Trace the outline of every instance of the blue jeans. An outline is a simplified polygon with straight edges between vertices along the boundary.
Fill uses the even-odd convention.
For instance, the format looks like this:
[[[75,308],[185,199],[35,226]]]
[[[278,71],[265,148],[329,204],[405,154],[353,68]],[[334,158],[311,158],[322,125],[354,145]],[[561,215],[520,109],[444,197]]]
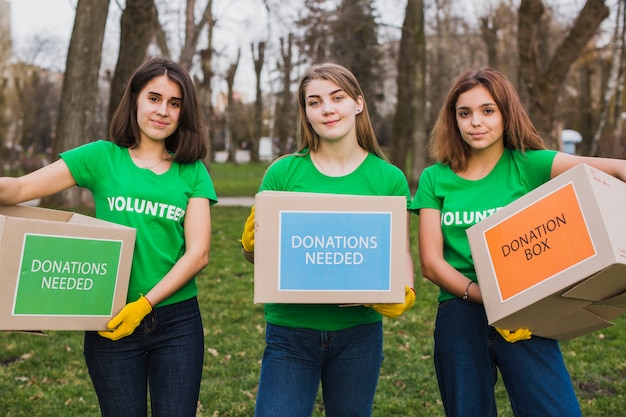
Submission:
[[[373,403],[383,356],[382,351],[383,334],[381,322],[361,325],[338,331],[321,331],[279,326],[268,323],[266,329],[266,346],[263,357],[254,417],[311,417],[314,407],[319,385],[321,380],[325,412],[328,417],[365,417],[371,415]]]
[[[536,336],[528,340],[511,343],[505,341],[493,327],[489,326],[483,306],[456,298],[442,302],[438,307],[434,336],[435,344],[434,361],[441,395],[447,416],[495,417],[497,413],[494,392],[498,368],[508,394],[513,412],[516,417],[581,417],[581,411],[557,341]]]
[[[84,354],[87,365],[100,405],[102,417],[146,417],[148,410],[147,404],[148,388],[150,393],[152,413],[153,417],[170,417],[195,416],[197,407],[204,356],[204,341],[202,324],[196,297],[176,304],[156,308],[145,318],[131,335],[115,341],[102,337],[96,332],[85,332]]]

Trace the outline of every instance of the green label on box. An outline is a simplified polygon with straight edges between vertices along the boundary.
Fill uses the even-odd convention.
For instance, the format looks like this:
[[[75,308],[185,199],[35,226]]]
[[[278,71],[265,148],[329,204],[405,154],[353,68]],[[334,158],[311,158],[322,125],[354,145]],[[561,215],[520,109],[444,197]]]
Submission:
[[[24,238],[24,242],[13,311],[13,315],[105,316],[111,315],[122,244],[122,241],[26,234]]]

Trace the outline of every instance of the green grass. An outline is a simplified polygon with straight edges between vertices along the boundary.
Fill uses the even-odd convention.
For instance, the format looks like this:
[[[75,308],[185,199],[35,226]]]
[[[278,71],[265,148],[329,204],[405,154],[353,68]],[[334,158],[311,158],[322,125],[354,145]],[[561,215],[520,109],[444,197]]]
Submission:
[[[218,197],[254,196],[258,190],[260,183],[265,171],[269,163],[245,164],[219,163],[215,162],[210,165],[209,170],[210,174],[215,186]]]
[[[238,239],[249,208],[216,206],[212,209],[213,231],[210,264],[198,278],[200,304],[204,322],[206,351],[198,416],[227,417],[252,417],[264,340],[264,322],[262,306],[253,303],[253,267],[242,259]],[[82,332],[49,331],[46,336],[0,332],[0,417],[99,417],[97,402],[82,356]],[[385,319],[384,361],[375,402],[374,417],[443,416],[432,361],[432,336],[437,290],[433,284],[418,278],[416,282],[417,299],[414,308],[398,319]],[[626,319],[619,317],[617,326],[562,343],[562,349],[585,416],[589,417],[622,416],[626,407]],[[256,167],[221,165],[215,168],[215,184],[229,184],[231,174],[251,183],[247,188],[256,188],[263,172]],[[497,388],[499,416],[512,417],[503,387],[499,381]],[[412,225],[412,242],[416,241],[416,220]],[[323,417],[320,402],[313,416]],[[417,266],[417,247],[413,246],[414,257]]]

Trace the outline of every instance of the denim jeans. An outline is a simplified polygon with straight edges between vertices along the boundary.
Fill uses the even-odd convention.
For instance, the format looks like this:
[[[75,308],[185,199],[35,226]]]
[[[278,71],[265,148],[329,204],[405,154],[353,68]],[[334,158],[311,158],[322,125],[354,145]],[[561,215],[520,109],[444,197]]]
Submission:
[[[197,407],[204,355],[204,341],[202,324],[196,297],[182,302],[156,308],[142,321],[133,334],[115,341],[102,337],[96,332],[85,332],[84,354],[87,365],[100,405],[102,417],[146,417],[148,412],[147,403],[148,389],[150,393],[152,417],[172,417],[195,416]]]
[[[370,416],[382,361],[382,322],[361,325],[338,331],[321,331],[279,326],[268,323],[266,329],[266,346],[263,357],[255,413],[255,417],[310,417],[313,411],[320,381],[322,385],[322,391],[326,415],[330,417],[363,417]]]
[[[442,302],[438,308],[434,335],[435,345],[434,360],[441,395],[447,416],[495,417],[497,413],[494,392],[498,368],[508,394],[513,412],[516,417],[581,417],[581,411],[557,341],[532,335],[531,339],[512,343],[505,341],[493,327],[489,326],[483,306],[456,298]]]

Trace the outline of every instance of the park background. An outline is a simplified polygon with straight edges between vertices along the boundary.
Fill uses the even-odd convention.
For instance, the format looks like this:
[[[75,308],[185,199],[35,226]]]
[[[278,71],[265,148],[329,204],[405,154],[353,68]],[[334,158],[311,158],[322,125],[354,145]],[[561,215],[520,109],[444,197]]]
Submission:
[[[376,131],[390,160],[404,171],[414,191],[422,168],[432,163],[425,152],[430,128],[452,79],[465,68],[490,65],[505,73],[517,88],[532,118],[551,149],[563,149],[563,131],[579,132],[572,153],[625,158],[624,128],[625,0],[485,0],[472,3],[460,0],[184,0],[65,0],[75,18],[66,43],[24,18],[14,23],[10,7],[25,0],[0,1],[0,175],[21,175],[55,159],[59,152],[107,136],[108,116],[131,72],[148,56],[168,55],[187,67],[194,77],[208,125],[211,151],[206,161],[219,197],[253,197],[269,161],[293,149],[297,124],[294,91],[303,69],[314,62],[331,61],[346,65],[357,75],[364,89]],[[207,347],[198,416],[251,416],[264,342],[263,306],[253,303],[253,269],[241,257],[239,237],[250,207],[219,204],[212,209],[213,234],[210,265],[198,276]],[[81,332],[50,332],[45,336],[8,332],[0,332],[0,416],[98,416],[97,404],[82,356]],[[374,411],[375,416],[443,416],[432,363],[432,337],[437,288],[422,278],[418,267],[416,282],[416,306],[399,319],[385,319],[385,356]],[[585,416],[622,416],[626,407],[626,367],[624,318],[617,319],[617,325],[561,344]],[[90,213],[89,198],[79,188],[40,203],[45,206]],[[498,383],[500,416],[511,416],[503,387]],[[31,35],[12,40],[14,24],[30,26]],[[411,227],[414,261],[419,266],[415,216]],[[318,402],[314,416],[323,416],[322,403]],[[270,152],[259,151],[269,138]],[[46,12],[32,7],[32,15]]]

